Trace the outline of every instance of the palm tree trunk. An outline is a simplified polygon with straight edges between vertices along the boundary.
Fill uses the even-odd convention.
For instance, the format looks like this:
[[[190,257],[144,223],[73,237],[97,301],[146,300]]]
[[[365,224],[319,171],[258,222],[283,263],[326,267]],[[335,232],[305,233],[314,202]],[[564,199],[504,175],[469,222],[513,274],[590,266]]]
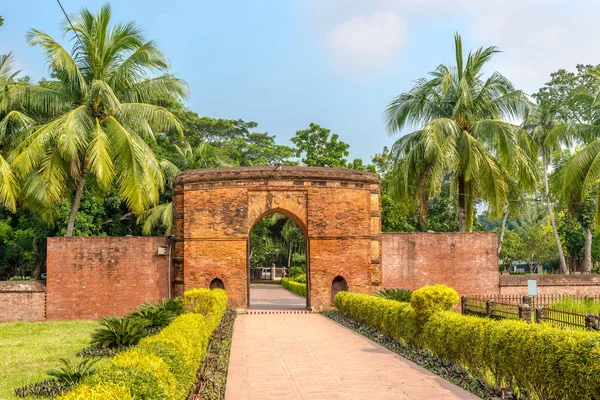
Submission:
[[[82,172],[80,176],[78,181],[75,195],[71,209],[66,232],[66,237],[71,237],[73,232],[76,217],[85,185],[85,182],[88,172],[87,160],[84,158]]]
[[[459,228],[459,232],[466,232],[466,204],[465,181],[463,176],[458,176],[458,205],[457,209]]]
[[[290,240],[288,244],[288,264],[287,262],[288,272],[291,266],[292,250],[292,241]]]
[[[498,250],[498,254],[500,254],[502,247],[505,231],[507,219],[509,215],[509,208],[507,207],[505,212],[503,216],[500,234],[499,241]]]
[[[591,273],[592,269],[592,257],[591,255],[592,251],[592,247],[593,233],[591,229],[587,228],[585,228],[585,253],[584,266],[583,270],[587,273]]]
[[[566,264],[564,253],[558,232],[556,226],[552,209],[549,196],[549,191],[547,171],[548,161],[545,150],[544,149],[543,156],[543,175],[545,195],[546,204],[549,217],[553,231],[554,236],[558,251],[560,268],[560,272],[564,274],[570,274]]]

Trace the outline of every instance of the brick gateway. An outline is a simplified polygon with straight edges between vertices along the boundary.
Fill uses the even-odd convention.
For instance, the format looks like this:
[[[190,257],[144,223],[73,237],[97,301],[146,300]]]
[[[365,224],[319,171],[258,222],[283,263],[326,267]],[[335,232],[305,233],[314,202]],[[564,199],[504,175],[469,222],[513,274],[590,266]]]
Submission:
[[[212,281],[219,280],[228,292],[232,306],[247,307],[249,292],[248,238],[251,227],[266,215],[277,212],[293,220],[303,232],[307,241],[307,303],[314,308],[329,308],[334,290],[340,287],[339,281],[345,281],[350,291],[369,293],[381,284],[381,229],[379,177],[371,173],[342,169],[279,166],[191,170],[178,175],[174,181],[174,199],[173,285],[175,294],[194,287],[210,287]]]

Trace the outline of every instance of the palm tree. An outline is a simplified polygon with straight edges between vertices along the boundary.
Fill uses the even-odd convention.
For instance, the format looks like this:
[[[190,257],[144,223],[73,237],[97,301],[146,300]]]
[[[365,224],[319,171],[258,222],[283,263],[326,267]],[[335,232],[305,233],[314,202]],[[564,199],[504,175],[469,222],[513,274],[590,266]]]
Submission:
[[[184,82],[166,74],[168,66],[167,60],[154,42],[145,40],[139,27],[133,22],[123,23],[110,27],[111,8],[105,4],[95,16],[86,7],[70,18],[74,25],[65,24],[64,33],[72,36],[74,47],[70,53],[48,34],[31,28],[27,35],[30,45],[42,47],[53,78],[47,85],[64,106],[64,111],[56,114],[48,123],[34,127],[31,135],[16,148],[12,160],[17,175],[23,180],[24,195],[32,203],[50,207],[64,197],[73,199],[65,236],[72,236],[76,216],[88,175],[94,178],[89,180],[104,191],[116,183],[122,198],[130,209],[138,215],[157,203],[164,184],[164,174],[152,149],[156,133],[181,130],[180,123],[171,113],[159,105],[160,101],[187,96]]]
[[[210,168],[229,167],[233,166],[233,162],[219,149],[205,142],[201,143],[193,149],[189,142],[185,142],[180,146],[174,145],[176,155],[175,162],[168,160],[161,160],[160,164],[167,176],[168,183],[171,183],[173,178],[182,171],[190,169]],[[142,224],[142,234],[149,235],[153,234],[155,228],[164,228],[166,237],[171,234],[172,224],[172,202],[167,202],[156,206],[148,210],[139,216],[138,223]]]
[[[551,200],[548,179],[548,168],[552,161],[552,155],[555,150],[559,150],[557,140],[549,139],[553,133],[558,131],[566,126],[563,122],[556,118],[556,113],[544,102],[541,100],[537,106],[529,108],[526,112],[521,126],[532,134],[531,135],[535,141],[539,150],[542,162],[542,173],[544,188],[544,198],[554,237],[558,252],[560,269],[561,273],[568,274],[569,272],[565,259],[564,251],[560,240],[554,216]]]
[[[404,136],[394,144],[393,151],[395,157],[394,182],[396,197],[402,199],[415,198],[422,221],[426,214],[428,198],[439,191],[443,176],[447,174],[451,175],[457,200],[459,230],[463,232],[472,230],[476,201],[486,201],[491,215],[501,215],[508,200],[508,175],[516,176],[520,183],[528,187],[533,186],[536,175],[533,160],[535,152],[534,144],[528,134],[519,127],[501,119],[515,119],[521,115],[530,102],[522,92],[515,89],[510,81],[496,71],[484,81],[482,69],[499,50],[495,47],[481,48],[469,53],[465,61],[463,54],[461,37],[456,33],[455,41],[456,66],[440,65],[430,73],[431,79],[421,78],[409,92],[400,95],[390,102],[385,111],[385,115],[388,131],[393,134],[408,126],[416,126],[418,130]]]

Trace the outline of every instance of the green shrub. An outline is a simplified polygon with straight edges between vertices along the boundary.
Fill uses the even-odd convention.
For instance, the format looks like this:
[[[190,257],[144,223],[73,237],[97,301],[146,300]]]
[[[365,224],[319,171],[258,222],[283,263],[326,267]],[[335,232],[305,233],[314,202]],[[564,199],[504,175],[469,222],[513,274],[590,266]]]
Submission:
[[[299,275],[304,274],[304,268],[298,266],[294,266],[289,269],[289,274],[291,278],[293,278]]]
[[[487,372],[493,375],[497,383],[519,389],[546,399],[597,399],[600,392],[600,337],[598,333],[552,327],[544,324],[528,324],[522,321],[504,320],[497,321],[450,312],[440,312],[432,316],[425,326],[422,336],[424,346],[442,358],[462,365],[482,376]]]
[[[306,284],[306,274],[301,274],[296,276],[290,279],[293,281],[299,283]]]
[[[281,285],[292,292],[304,297],[306,297],[306,284],[296,282],[286,278],[282,278],[281,281]]]
[[[59,383],[67,385],[73,385],[94,374],[97,370],[93,366],[100,360],[90,358],[82,360],[77,363],[74,363],[68,359],[61,358],[59,360],[62,365],[60,368],[46,371],[47,374],[57,380]]]
[[[194,313],[197,313],[205,316],[210,323],[211,330],[217,326],[222,317],[227,305],[227,295],[225,290],[221,289],[206,289],[200,288],[186,291],[184,294],[184,298],[183,303],[185,308]]]
[[[402,302],[410,302],[412,291],[407,289],[385,288],[374,292],[373,295],[379,297],[384,298],[390,300],[394,300]]]
[[[438,311],[450,310],[457,305],[460,300],[459,294],[453,289],[447,286],[438,284],[433,286],[426,286],[417,290],[412,293],[410,302],[418,317],[425,320]]]
[[[176,400],[186,399],[194,383],[197,372],[205,354],[210,336],[224,314],[227,303],[227,297],[225,291],[218,289],[213,290],[195,289],[184,293],[184,303],[191,312],[178,316],[165,328],[156,335],[143,339],[138,345],[117,355],[92,377],[62,398],[67,400],[92,398],[105,399],[157,399]]]
[[[511,387],[528,398],[577,400],[598,400],[600,391],[600,335],[594,332],[556,328],[543,324],[529,324],[523,321],[489,319],[463,315],[450,311],[459,299],[455,291],[440,285],[415,290],[410,304],[362,294],[343,292],[337,294],[334,301],[337,308],[350,317],[374,327],[383,333],[432,353],[444,360],[464,367],[473,375],[502,387]]]
[[[148,335],[147,327],[149,326],[149,322],[143,319],[133,318],[125,316],[126,317],[104,317],[100,322],[101,327],[96,329],[91,336],[91,345],[96,347],[107,348],[118,348],[135,345],[143,338]]]

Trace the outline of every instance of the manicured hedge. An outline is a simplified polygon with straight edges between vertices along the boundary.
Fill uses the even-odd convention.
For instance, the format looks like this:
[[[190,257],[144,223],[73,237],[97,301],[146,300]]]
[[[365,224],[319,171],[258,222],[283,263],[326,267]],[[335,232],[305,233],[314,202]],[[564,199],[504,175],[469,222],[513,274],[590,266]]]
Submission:
[[[184,298],[190,312],[176,318],[171,324],[156,335],[143,340],[136,346],[117,355],[94,375],[62,398],[67,400],[82,399],[160,399],[177,400],[186,399],[193,385],[196,374],[205,354],[209,338],[223,316],[227,303],[227,297],[224,290],[195,289],[185,293]]]
[[[545,399],[599,399],[600,388],[600,333],[557,328],[541,324],[528,324],[522,321],[503,320],[499,321],[471,316],[466,316],[450,311],[458,301],[458,294],[452,289],[438,285],[420,289],[414,292],[410,303],[402,303],[367,295],[344,292],[337,293],[334,301],[337,308],[349,316],[378,329],[385,334],[433,353],[442,359],[467,368],[471,374],[489,380],[492,376],[494,383],[502,387],[508,387]]]
[[[306,297],[306,284],[295,282],[291,280],[286,278],[282,278],[281,281],[282,286],[283,286],[287,289],[301,296]]]

